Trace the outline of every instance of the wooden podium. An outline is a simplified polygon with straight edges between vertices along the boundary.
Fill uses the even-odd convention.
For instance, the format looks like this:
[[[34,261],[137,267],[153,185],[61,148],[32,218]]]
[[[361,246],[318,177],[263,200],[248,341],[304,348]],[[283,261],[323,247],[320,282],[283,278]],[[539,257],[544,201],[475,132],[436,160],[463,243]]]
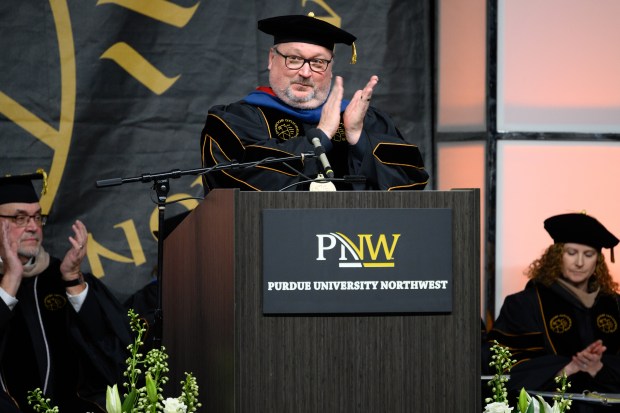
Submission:
[[[177,394],[184,372],[193,372],[199,382],[202,411],[210,413],[243,412],[251,413],[334,412],[393,413],[480,412],[480,267],[479,190],[377,192],[243,192],[225,189],[212,191],[198,207],[166,238],[162,281],[163,301],[163,342],[170,357],[170,388]],[[450,208],[452,212],[453,289],[452,312],[443,314],[351,314],[263,315],[262,307],[261,211],[267,208]],[[279,245],[282,255],[295,245]]]

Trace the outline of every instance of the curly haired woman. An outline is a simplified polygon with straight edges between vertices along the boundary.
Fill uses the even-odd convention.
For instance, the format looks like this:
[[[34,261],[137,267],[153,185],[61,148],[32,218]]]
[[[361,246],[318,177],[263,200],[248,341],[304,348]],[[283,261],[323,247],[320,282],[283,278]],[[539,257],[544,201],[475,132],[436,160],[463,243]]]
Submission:
[[[506,297],[500,313],[488,338],[508,347],[517,362],[511,371],[508,390],[517,391],[523,387],[531,391],[555,391],[557,386],[553,379],[565,372],[571,384],[570,392],[593,391],[607,393],[620,393],[620,297],[617,293],[618,287],[609,272],[602,249],[610,248],[613,263],[613,248],[620,241],[594,218],[583,213],[574,213],[553,216],[545,220],[544,227],[554,241],[539,258],[532,262],[526,272],[530,280],[523,291]],[[600,407],[590,403],[583,404],[577,403],[571,411],[593,412]]]

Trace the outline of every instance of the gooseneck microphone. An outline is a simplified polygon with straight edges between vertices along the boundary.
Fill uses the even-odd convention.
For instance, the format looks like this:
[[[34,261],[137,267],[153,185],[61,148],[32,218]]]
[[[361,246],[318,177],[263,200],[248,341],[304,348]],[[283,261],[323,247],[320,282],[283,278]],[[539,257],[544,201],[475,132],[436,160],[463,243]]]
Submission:
[[[320,139],[318,136],[321,132],[315,128],[314,129],[310,129],[307,137],[314,146],[314,153],[319,159],[322,165],[324,173],[327,178],[334,178],[334,173],[325,154],[325,149],[321,143]]]

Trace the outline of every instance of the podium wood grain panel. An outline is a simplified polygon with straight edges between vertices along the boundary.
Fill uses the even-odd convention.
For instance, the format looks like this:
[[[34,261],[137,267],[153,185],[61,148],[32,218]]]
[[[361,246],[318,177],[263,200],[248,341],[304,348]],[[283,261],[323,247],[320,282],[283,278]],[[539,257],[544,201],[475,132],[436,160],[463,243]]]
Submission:
[[[170,355],[170,388],[176,390],[185,370],[194,372],[198,380],[204,412],[348,412],[380,413],[417,412],[478,412],[482,410],[480,396],[479,190],[400,192],[240,192],[236,190],[216,190],[211,193],[165,241],[163,285],[163,341]],[[262,314],[262,262],[261,211],[266,208],[451,208],[453,212],[453,312],[445,314],[378,314],[266,316]],[[295,245],[271,245],[284,255]]]

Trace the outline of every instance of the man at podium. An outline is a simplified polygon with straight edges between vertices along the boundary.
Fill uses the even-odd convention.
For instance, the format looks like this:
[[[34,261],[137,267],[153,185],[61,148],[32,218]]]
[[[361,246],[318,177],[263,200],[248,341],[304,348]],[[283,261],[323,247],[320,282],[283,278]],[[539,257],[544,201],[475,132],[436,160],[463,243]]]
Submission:
[[[258,22],[258,30],[275,37],[268,56],[269,86],[260,86],[239,101],[226,105],[216,105],[209,110],[201,138],[202,163],[204,167],[222,166],[228,163],[244,163],[243,167],[218,169],[203,175],[205,191],[219,187],[258,191],[303,190],[308,188],[308,182],[320,175],[330,179],[341,190],[398,190],[423,189],[429,180],[418,146],[407,144],[389,116],[370,105],[371,99],[379,78],[372,75],[364,88],[355,92],[350,101],[344,99],[344,82],[340,76],[333,77],[332,71],[335,57],[335,43],[342,43],[352,46],[352,64],[356,61],[355,36],[339,28],[312,16],[289,15],[263,19]],[[299,156],[310,152],[318,156],[310,159]]]

